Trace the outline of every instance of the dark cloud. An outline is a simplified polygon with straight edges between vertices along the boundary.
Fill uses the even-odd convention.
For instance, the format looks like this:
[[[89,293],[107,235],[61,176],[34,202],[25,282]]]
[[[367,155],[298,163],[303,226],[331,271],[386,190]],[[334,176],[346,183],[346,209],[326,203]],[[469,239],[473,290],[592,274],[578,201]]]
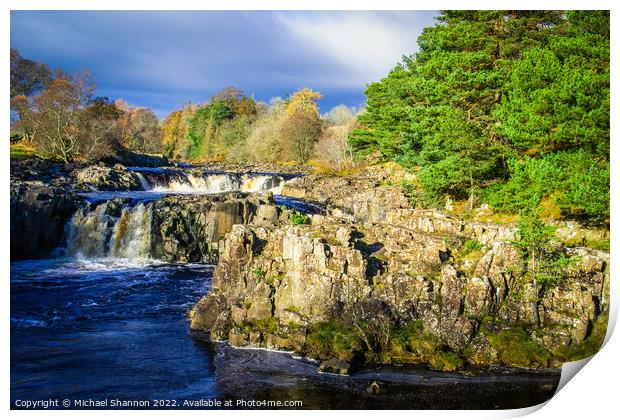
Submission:
[[[234,85],[262,100],[277,96],[284,96],[305,85],[323,92],[322,111],[341,103],[356,106],[363,102],[365,83],[380,79],[405,54],[410,54],[416,51],[416,40],[423,27],[433,24],[434,12],[354,12],[197,11],[185,12],[143,11],[12,11],[11,16],[11,46],[18,49],[22,55],[72,72],[85,68],[91,69],[99,88],[97,94],[114,98],[122,97],[132,104],[151,107],[161,116],[189,101],[201,103],[224,86]]]

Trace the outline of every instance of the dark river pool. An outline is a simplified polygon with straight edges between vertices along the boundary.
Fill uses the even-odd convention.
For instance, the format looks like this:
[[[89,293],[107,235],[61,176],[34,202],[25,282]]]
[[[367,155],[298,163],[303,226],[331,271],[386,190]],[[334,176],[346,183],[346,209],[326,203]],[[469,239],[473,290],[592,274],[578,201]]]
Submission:
[[[24,402],[49,399],[70,400],[73,409],[75,400],[107,401],[105,408],[114,408],[111,401],[147,401],[150,408],[208,408],[218,400],[221,408],[226,401],[232,401],[232,408],[263,408],[266,401],[301,401],[302,408],[323,408],[468,409],[517,408],[541,403],[552,396],[559,379],[559,372],[519,372],[496,369],[491,371],[462,374],[444,374],[422,369],[367,369],[346,377],[317,373],[317,365],[312,361],[296,358],[292,354],[251,349],[236,349],[223,344],[209,345],[189,333],[186,311],[210,289],[213,266],[194,264],[174,265],[150,261],[111,259],[80,260],[76,259],[50,259],[11,262],[11,403],[14,408],[23,407]],[[375,394],[368,391],[373,381],[379,386]]]

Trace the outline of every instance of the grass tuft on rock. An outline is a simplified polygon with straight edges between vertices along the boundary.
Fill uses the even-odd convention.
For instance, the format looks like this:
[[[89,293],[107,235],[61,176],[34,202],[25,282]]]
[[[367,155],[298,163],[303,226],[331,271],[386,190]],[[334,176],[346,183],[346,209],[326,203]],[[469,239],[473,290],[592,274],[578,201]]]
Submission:
[[[520,325],[515,325],[510,328],[498,333],[487,333],[487,338],[492,347],[497,351],[500,362],[505,365],[516,367],[525,367],[544,368],[548,367],[551,354],[548,350],[532,340],[526,329]]]
[[[334,318],[329,321],[317,324],[312,326],[306,338],[305,348],[305,352],[311,357],[324,360],[334,358],[341,360],[348,361],[352,360],[357,352],[361,350],[359,339],[355,330],[338,318]]]
[[[431,357],[429,361],[430,367],[435,370],[446,371],[455,371],[459,369],[463,366],[463,362],[459,356],[455,353],[451,351],[436,351]]]

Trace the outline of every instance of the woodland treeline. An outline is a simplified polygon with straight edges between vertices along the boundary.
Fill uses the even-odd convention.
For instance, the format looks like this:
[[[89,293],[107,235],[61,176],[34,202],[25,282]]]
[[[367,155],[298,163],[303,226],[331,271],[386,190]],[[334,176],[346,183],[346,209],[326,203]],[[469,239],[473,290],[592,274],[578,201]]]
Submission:
[[[18,51],[11,49],[11,78],[12,142],[25,144],[41,157],[65,161],[93,161],[115,156],[122,150],[151,154],[162,154],[176,160],[198,162],[213,161],[303,163],[316,158],[318,164],[338,171],[353,165],[353,154],[347,138],[356,121],[356,110],[341,104],[323,115],[319,114],[317,103],[321,94],[305,87],[284,98],[273,98],[267,103],[256,100],[235,87],[226,87],[202,104],[188,104],[172,112],[160,122],[151,109],[131,106],[121,99],[114,100],[95,96],[95,84],[88,70],[71,75],[61,70],[51,70],[47,65],[22,57]]]
[[[357,118],[361,127],[352,131],[350,142],[359,156],[379,152],[382,156],[415,170],[423,189],[420,199],[427,205],[440,205],[447,197],[470,200],[470,207],[481,201],[489,203],[496,209],[513,212],[540,206],[594,223],[602,223],[609,219],[610,191],[610,66],[610,23],[608,11],[444,11],[438,19],[437,25],[425,29],[418,40],[419,52],[405,58],[380,82],[370,84],[366,91],[367,112]]]
[[[468,200],[470,208],[486,202],[496,210],[510,212],[542,208],[552,215],[576,218],[592,224],[605,224],[609,222],[610,143],[609,44],[610,24],[608,11],[443,11],[434,26],[426,28],[418,40],[418,53],[405,57],[380,81],[367,85],[365,109],[357,110],[341,105],[321,116],[317,104],[321,94],[305,87],[287,96],[261,103],[235,87],[227,87],[201,104],[186,104],[159,121],[152,110],[95,96],[95,86],[87,72],[71,75],[23,57],[15,50],[11,49],[11,76],[12,142],[28,143],[39,156],[67,161],[100,159],[124,149],[147,153],[160,153],[174,159],[198,162],[211,161],[310,163],[327,170],[342,171],[368,159],[394,161],[416,173],[420,185],[404,185],[421,206],[443,206],[446,200]]]

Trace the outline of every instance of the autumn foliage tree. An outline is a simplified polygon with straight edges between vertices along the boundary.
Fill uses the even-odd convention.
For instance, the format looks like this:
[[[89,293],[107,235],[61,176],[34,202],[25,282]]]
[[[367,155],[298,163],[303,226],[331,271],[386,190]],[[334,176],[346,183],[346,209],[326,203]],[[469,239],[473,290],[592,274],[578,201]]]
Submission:
[[[121,100],[113,101],[107,98],[95,96],[95,85],[88,70],[71,75],[61,70],[50,71],[46,65],[25,59],[15,50],[11,50],[11,82],[12,138],[14,133],[40,156],[45,158],[58,159],[65,162],[74,161],[92,161],[107,157],[117,157],[123,149],[141,152],[157,153],[161,150],[158,119],[150,109],[131,107]]]
[[[10,99],[20,95],[29,96],[45,87],[52,80],[52,73],[48,66],[43,63],[36,62],[22,57],[16,49],[10,48]]]
[[[133,107],[121,100],[117,100],[115,104],[117,108],[123,111],[122,116],[118,118],[118,123],[121,133],[121,140],[123,147],[136,152],[145,153],[162,153],[162,145],[160,137],[160,131],[159,120],[152,110],[144,107]]]
[[[187,158],[187,150],[189,145],[189,141],[187,137],[188,125],[188,120],[196,112],[196,105],[188,104],[179,109],[172,112],[164,118],[160,125],[160,136],[164,154],[172,158],[179,159],[183,159]]]
[[[308,88],[303,88],[293,93],[286,102],[285,110],[288,116],[282,127],[282,138],[285,146],[284,149],[290,153],[290,157],[294,160],[302,163],[306,163],[313,153],[314,148],[322,133],[322,123],[319,114],[317,102],[321,97],[321,94]]]
[[[85,111],[92,99],[94,91],[94,86],[88,73],[80,73],[73,76],[58,73],[55,79],[35,97],[31,98],[21,95],[14,97],[11,105],[18,113],[20,117],[15,128],[23,132],[36,146],[41,153],[46,156],[60,159],[67,162],[78,156],[88,140],[82,127],[85,117]]]

